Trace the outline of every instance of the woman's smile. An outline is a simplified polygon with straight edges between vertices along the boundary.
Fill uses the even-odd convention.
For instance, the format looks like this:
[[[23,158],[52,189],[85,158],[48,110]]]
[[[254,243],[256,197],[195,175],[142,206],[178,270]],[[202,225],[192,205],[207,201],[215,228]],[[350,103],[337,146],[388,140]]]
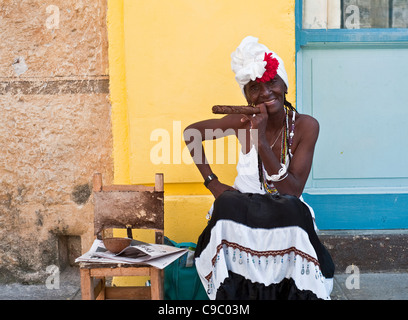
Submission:
[[[274,98],[268,101],[263,102],[267,107],[273,105],[277,100],[278,99]]]

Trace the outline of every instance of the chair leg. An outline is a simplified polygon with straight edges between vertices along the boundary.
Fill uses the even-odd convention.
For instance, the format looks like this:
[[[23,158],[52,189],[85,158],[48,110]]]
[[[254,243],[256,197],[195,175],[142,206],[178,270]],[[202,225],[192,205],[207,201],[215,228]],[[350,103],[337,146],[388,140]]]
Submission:
[[[82,300],[94,300],[94,295],[93,282],[90,276],[90,270],[88,269],[80,269],[81,286],[81,290]]]
[[[162,300],[164,299],[163,284],[163,279],[161,275],[162,274],[162,270],[155,268],[151,268],[150,270],[151,284],[151,299],[154,300]]]
[[[94,294],[95,300],[105,300],[105,296],[106,288],[105,278],[93,278],[94,284],[96,279],[96,284],[94,287]]]

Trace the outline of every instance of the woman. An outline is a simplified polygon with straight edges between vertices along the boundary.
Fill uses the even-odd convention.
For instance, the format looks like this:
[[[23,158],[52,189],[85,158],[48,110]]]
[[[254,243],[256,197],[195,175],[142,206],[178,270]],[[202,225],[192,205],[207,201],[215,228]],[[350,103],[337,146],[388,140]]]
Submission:
[[[288,88],[288,79],[282,60],[254,37],[246,37],[231,56],[231,64],[237,81],[248,103],[260,109],[260,113],[252,115],[229,114],[220,119],[205,120],[186,127],[185,134],[191,129],[201,132],[201,141],[189,141],[189,136],[184,134],[194,160],[204,179],[204,183],[216,199],[211,210],[212,218],[199,239],[196,251],[196,262],[197,270],[210,298],[225,299],[330,299],[334,266],[329,254],[316,236],[313,212],[303,201],[301,196],[311,168],[314,150],[319,130],[318,122],[312,117],[298,113],[285,98]],[[238,174],[232,187],[222,183],[207,164],[202,146],[206,129],[218,130],[218,138],[234,131],[242,146],[237,167]]]

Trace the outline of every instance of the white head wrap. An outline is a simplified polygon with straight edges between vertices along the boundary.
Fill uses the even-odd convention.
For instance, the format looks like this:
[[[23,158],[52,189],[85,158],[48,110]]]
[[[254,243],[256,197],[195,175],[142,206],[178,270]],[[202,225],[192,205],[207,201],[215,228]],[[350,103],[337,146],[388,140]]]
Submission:
[[[242,40],[241,44],[238,47],[231,55],[231,65],[232,69],[235,74],[235,78],[244,94],[244,86],[252,80],[253,81],[258,78],[261,78],[266,70],[265,66],[268,62],[264,61],[265,53],[272,53],[272,58],[276,58],[279,63],[277,73],[282,79],[288,89],[288,78],[283,61],[277,54],[267,48],[265,45],[258,43],[258,38],[248,36]]]

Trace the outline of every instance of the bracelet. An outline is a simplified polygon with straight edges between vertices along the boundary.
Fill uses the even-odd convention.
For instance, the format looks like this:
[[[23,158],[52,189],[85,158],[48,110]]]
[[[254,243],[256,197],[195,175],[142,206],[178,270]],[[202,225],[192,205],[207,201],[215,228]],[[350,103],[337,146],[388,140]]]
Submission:
[[[281,167],[278,172],[278,174],[270,175],[269,176],[267,172],[264,167],[264,172],[266,179],[274,182],[278,182],[284,180],[287,176],[287,170],[286,166],[282,163],[281,162]]]
[[[281,178],[278,180],[273,182],[278,182],[282,181],[288,177],[288,173],[285,174],[287,175],[285,175]],[[274,188],[274,183],[272,182],[268,183],[270,182],[266,181],[265,182],[270,188]]]
[[[209,188],[208,187],[208,184],[212,181],[216,179],[218,179],[218,177],[213,173],[207,177],[204,182],[205,187]]]
[[[283,177],[276,181],[274,182],[278,182],[282,181],[287,178],[288,174],[287,172],[286,175],[283,176]]]

